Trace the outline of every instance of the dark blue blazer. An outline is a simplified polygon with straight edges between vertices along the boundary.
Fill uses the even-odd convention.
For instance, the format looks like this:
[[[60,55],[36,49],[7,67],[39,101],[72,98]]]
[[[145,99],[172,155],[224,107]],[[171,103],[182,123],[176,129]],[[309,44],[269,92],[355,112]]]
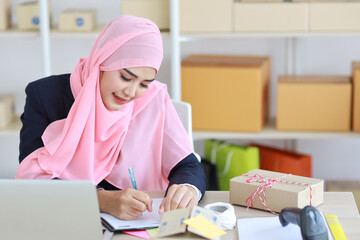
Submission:
[[[23,125],[20,134],[20,147],[19,162],[21,162],[25,157],[38,148],[43,147],[43,143],[41,137],[47,126],[54,121],[66,118],[74,101],[70,85],[70,74],[66,74],[47,77],[30,83],[29,83],[25,90],[26,94],[26,100],[23,114],[21,116],[21,120]],[[191,154],[176,165],[171,171],[168,177],[169,181],[169,185],[187,183],[194,185],[204,194],[206,186],[206,178],[203,169],[194,154]],[[116,190],[117,188],[104,180],[98,186],[108,190]]]

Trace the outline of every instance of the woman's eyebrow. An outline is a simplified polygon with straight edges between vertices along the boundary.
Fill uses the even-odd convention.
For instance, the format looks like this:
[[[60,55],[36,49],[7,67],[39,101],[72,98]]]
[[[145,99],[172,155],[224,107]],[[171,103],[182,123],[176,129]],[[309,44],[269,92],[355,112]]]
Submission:
[[[125,68],[122,69],[125,71],[130,75],[136,78],[138,78],[138,76],[129,70]],[[144,81],[151,82],[155,80],[156,79],[152,79],[148,80],[142,80]]]

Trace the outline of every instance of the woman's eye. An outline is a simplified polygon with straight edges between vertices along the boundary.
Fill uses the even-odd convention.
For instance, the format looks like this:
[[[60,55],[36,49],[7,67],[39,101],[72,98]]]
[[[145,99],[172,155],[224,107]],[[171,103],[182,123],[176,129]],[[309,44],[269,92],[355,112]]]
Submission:
[[[126,81],[128,82],[132,80],[125,77],[125,76],[121,74],[121,78]]]
[[[141,83],[141,86],[144,88],[148,88],[148,85]]]

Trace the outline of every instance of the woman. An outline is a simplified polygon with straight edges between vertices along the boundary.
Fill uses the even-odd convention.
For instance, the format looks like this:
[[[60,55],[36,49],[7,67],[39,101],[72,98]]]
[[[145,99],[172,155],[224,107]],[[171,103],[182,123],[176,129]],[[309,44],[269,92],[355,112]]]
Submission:
[[[30,83],[26,89],[27,99],[21,119],[23,124],[20,134],[20,164],[15,178],[40,179],[78,179],[91,180],[97,185],[100,210],[111,214],[121,219],[135,219],[146,210],[152,211],[150,197],[145,193],[132,188],[128,170],[131,166],[135,174],[138,190],[166,190],[167,194],[160,206],[160,213],[174,209],[195,206],[204,193],[206,182],[202,168],[193,153],[192,146],[171,102],[165,85],[154,80],[159,69],[163,55],[161,34],[154,23],[146,19],[130,16],[120,16],[109,23],[100,34],[88,58],[81,59],[71,74],[52,76]]]

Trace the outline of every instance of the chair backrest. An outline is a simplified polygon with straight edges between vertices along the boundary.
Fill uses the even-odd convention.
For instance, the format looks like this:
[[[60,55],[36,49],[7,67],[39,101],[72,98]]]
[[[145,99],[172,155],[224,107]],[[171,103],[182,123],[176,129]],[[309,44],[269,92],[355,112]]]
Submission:
[[[192,126],[192,116],[191,105],[188,103],[181,101],[176,100],[172,100],[172,102],[175,108],[184,127],[187,132],[192,143],[193,145]]]

